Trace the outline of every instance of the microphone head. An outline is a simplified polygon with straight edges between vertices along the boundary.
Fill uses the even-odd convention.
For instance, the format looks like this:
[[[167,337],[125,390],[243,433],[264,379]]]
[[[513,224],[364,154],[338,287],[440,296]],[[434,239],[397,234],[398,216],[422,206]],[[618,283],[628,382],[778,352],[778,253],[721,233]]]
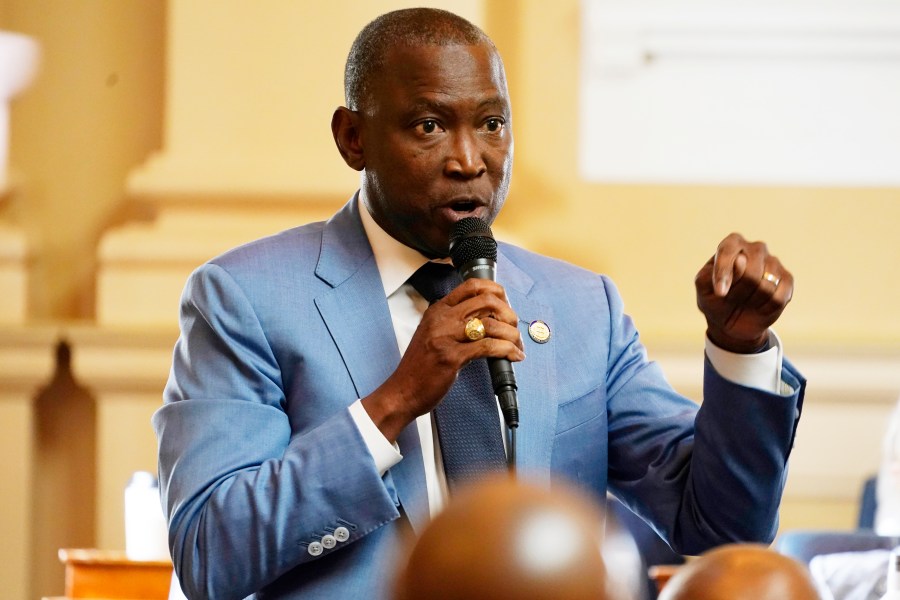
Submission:
[[[470,262],[477,259],[488,259],[496,262],[497,256],[497,245],[489,225],[482,219],[475,217],[466,217],[455,223],[451,232],[449,241],[450,255],[454,266],[458,269]]]

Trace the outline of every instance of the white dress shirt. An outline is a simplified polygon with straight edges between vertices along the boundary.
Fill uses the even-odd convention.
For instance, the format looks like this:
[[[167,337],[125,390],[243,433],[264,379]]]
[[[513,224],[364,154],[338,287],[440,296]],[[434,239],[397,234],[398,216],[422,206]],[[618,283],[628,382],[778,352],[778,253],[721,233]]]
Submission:
[[[407,283],[408,277],[429,260],[418,252],[398,242],[377,225],[361,201],[358,200],[362,223],[372,248],[382,281],[401,355],[405,352],[423,314],[428,307],[428,302]],[[771,348],[764,352],[750,355],[732,353],[719,348],[707,340],[706,353],[717,372],[725,378],[735,383],[775,393],[790,394],[781,381],[782,350],[780,339],[770,331]],[[430,513],[433,517],[441,510],[448,495],[447,486],[437,440],[434,434],[432,415],[419,416],[416,422],[420,437]],[[403,458],[397,445],[389,442],[375,425],[362,405],[360,399],[350,406],[350,412],[368,447],[379,471],[382,475]]]

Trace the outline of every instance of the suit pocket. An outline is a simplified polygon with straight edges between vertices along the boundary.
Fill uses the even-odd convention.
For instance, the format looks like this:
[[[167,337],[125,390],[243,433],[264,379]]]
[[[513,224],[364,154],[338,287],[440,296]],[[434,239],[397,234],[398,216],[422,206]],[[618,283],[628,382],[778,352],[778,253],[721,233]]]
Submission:
[[[598,498],[603,498],[606,490],[607,472],[607,416],[604,387],[598,387],[587,394],[559,406],[556,433],[554,437],[551,464],[551,469],[555,477],[560,477],[595,492]]]
[[[605,393],[602,386],[598,386],[583,396],[559,405],[557,418],[556,435],[558,436],[605,415],[606,411]]]

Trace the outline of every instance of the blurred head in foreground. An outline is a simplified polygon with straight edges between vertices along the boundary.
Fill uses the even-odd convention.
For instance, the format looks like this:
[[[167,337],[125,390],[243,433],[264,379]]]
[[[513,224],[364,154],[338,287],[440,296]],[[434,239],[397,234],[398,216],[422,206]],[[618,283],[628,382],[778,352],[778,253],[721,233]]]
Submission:
[[[686,564],[665,586],[659,596],[659,600],[818,600],[819,596],[806,568],[792,558],[780,554],[762,545],[754,544],[730,544],[713,549]]]
[[[500,476],[477,483],[453,498],[446,509],[433,520],[412,547],[396,578],[394,595],[397,600],[513,599],[530,600],[558,599],[631,600],[639,596],[643,579],[640,557],[631,536],[611,524],[604,540],[604,515],[599,505],[578,490],[555,484],[552,490],[521,482],[506,476]]]

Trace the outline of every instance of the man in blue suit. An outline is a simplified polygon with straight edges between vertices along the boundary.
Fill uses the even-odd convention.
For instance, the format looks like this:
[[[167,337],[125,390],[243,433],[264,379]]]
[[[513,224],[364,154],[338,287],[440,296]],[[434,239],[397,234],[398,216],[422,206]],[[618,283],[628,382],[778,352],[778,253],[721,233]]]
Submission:
[[[360,175],[360,189],[330,221],[302,226],[233,250],[200,267],[188,280],[181,303],[181,330],[163,406],[152,419],[159,439],[160,480],[174,563],[183,587],[190,598],[382,597],[385,593],[400,537],[421,529],[448,498],[442,456],[430,416],[468,362],[501,357],[515,363],[521,416],[516,463],[518,476],[539,482],[570,481],[604,499],[607,488],[652,525],[680,552],[695,554],[717,544],[740,540],[771,540],[777,527],[777,512],[805,384],[782,355],[781,344],[769,329],[791,298],[794,278],[764,246],[732,233],[696,277],[698,304],[708,323],[703,407],[677,394],[647,356],[613,283],[605,277],[501,242],[496,281],[470,279],[430,306],[407,280],[424,262],[446,260],[451,227],[465,216],[494,221],[507,195],[513,156],[512,123],[504,68],[494,45],[479,29],[451,13],[426,8],[391,12],[368,24],[355,41],[346,66],[346,106],[335,110],[331,128],[340,154]],[[484,338],[471,341],[464,326],[476,316],[484,323]]]

